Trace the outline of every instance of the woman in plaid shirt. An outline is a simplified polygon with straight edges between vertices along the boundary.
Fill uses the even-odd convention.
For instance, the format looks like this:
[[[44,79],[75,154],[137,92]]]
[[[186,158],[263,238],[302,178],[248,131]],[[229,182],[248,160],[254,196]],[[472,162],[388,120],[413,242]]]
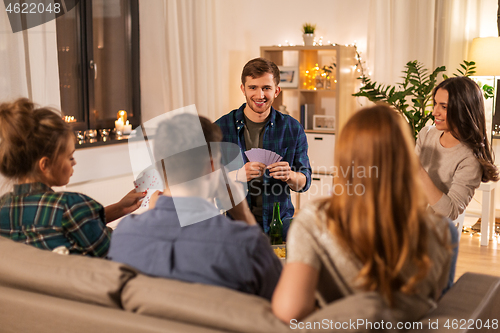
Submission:
[[[60,116],[57,111],[46,108],[38,108],[27,99],[23,98],[11,103],[0,104],[0,173],[14,184],[13,191],[0,198],[0,235],[44,249],[52,250],[61,246],[68,248],[69,252],[102,257],[106,255],[109,247],[110,237],[106,224],[137,209],[140,205],[139,200],[144,197],[144,193],[137,193],[133,190],[117,203],[106,207],[87,196],[79,193],[65,192],[53,192],[51,186],[65,186],[73,173],[75,144],[74,134],[71,128]]]

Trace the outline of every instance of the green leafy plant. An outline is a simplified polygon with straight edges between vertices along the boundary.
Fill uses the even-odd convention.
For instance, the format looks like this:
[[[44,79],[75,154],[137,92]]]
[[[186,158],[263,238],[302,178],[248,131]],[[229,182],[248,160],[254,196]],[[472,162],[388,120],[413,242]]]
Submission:
[[[460,64],[461,69],[459,68],[456,70],[463,76],[471,76],[475,74],[476,73],[475,68],[476,70],[475,62],[473,61],[467,62],[469,61],[464,60],[462,64]],[[486,84],[482,84],[481,82],[477,82],[477,83],[482,90],[484,95],[485,99],[492,98],[494,97],[494,87]],[[449,77],[447,75],[443,74],[443,78],[446,79]],[[455,77],[459,75],[457,74],[453,74]]]
[[[302,29],[304,34],[314,34],[315,28],[316,30],[316,26],[314,23],[314,25],[309,23],[305,23],[304,25],[303,23]]]
[[[373,81],[362,73],[358,79],[362,80],[363,85],[358,93],[352,95],[355,96],[363,96],[374,102],[382,101],[391,105],[404,116],[408,123],[416,140],[418,132],[425,126],[430,119],[434,120],[432,114],[432,92],[437,82],[437,76],[441,73],[446,71],[445,65],[438,67],[431,72],[425,68],[423,64],[415,60],[406,63],[403,78],[403,82],[396,85],[384,85]],[[462,76],[470,76],[474,74],[475,64],[473,61],[468,62],[464,61],[457,70]],[[486,85],[480,85],[483,90],[485,98],[493,97],[493,87]],[[362,67],[358,60],[358,66]],[[443,73],[445,79],[448,77]],[[453,74],[455,77],[459,74]]]
[[[331,65],[324,65],[321,69],[323,72],[329,76],[331,76],[336,66],[336,63],[333,62]]]

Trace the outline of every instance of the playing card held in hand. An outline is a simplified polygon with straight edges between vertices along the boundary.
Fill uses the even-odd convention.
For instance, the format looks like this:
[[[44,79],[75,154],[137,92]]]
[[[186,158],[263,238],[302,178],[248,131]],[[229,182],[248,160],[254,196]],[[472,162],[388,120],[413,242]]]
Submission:
[[[259,162],[264,164],[267,166],[274,163],[278,162],[282,160],[281,156],[269,150],[258,148],[253,148],[245,152],[245,154],[250,162]]]

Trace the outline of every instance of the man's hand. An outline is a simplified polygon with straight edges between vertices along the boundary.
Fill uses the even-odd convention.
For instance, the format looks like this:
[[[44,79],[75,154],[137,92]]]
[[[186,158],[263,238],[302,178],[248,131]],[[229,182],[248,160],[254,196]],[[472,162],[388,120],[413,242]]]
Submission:
[[[234,220],[237,220],[245,222],[249,225],[253,225],[257,224],[255,218],[251,212],[248,206],[247,201],[244,197],[243,200],[235,206],[227,211],[231,216]]]
[[[269,168],[270,176],[276,179],[281,180],[287,183],[291,176],[291,172],[292,172],[288,162],[284,161],[280,162],[277,162],[272,164],[267,167],[268,170]]]
[[[270,175],[272,177],[287,183],[292,190],[297,191],[301,190],[305,186],[306,182],[306,178],[304,174],[300,172],[296,172],[292,171],[290,166],[288,162],[282,161],[270,165],[266,168],[269,169]]]
[[[160,195],[164,195],[162,194],[164,193],[158,190],[151,195],[149,203],[149,208],[147,209],[151,210],[154,209],[157,201]]]
[[[255,178],[257,178],[263,175],[265,171],[266,167],[265,164],[258,162],[248,162],[239,170],[238,171],[237,180],[241,182],[247,182]],[[246,174],[246,178],[245,180],[245,176]]]

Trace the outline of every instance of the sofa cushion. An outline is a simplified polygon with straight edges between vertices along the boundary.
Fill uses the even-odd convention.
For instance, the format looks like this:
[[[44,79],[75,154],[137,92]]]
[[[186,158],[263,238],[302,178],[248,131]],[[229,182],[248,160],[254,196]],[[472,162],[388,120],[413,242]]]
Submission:
[[[294,330],[302,330],[308,332],[323,332],[327,331],[346,332],[378,332],[385,331],[386,326],[397,327],[391,310],[387,304],[377,292],[367,292],[354,294],[340,299],[331,303],[319,310],[311,314],[300,322],[294,321],[290,321],[290,327]]]
[[[409,331],[413,333],[436,332],[436,327],[443,331],[464,333],[467,332],[477,332],[482,331],[489,332],[498,331],[500,325],[498,311],[500,304],[500,277],[467,272],[461,276],[453,286],[440,300],[436,309],[428,314],[420,322],[421,326],[416,329]]]
[[[0,235],[0,285],[77,301],[102,305],[110,307],[121,307],[120,293],[125,283],[136,275],[136,271],[125,265],[112,262],[104,259],[87,257],[78,255],[62,255],[39,249],[32,246],[15,242]]]
[[[58,333],[62,332],[81,333],[194,333],[220,333],[220,330],[211,330],[207,328],[169,320],[140,315],[118,309],[89,304],[36,293],[29,292],[0,286],[0,333],[24,333],[31,332],[42,333]]]
[[[289,328],[273,315],[269,301],[260,297],[216,286],[193,283],[189,283],[163,278],[156,278],[140,275],[127,283],[122,293],[123,309],[141,314],[164,318],[232,332],[289,332]]]

